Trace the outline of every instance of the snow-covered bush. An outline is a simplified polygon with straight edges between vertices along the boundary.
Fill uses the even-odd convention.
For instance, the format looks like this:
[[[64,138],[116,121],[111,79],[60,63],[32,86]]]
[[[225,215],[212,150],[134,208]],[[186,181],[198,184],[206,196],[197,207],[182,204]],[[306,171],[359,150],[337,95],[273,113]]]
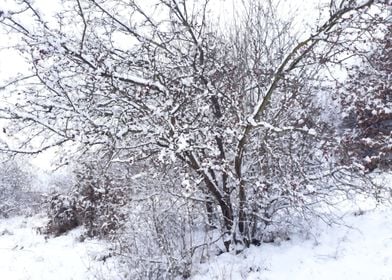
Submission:
[[[102,169],[97,165],[81,164],[76,172],[76,184],[68,194],[54,194],[49,198],[48,209],[49,222],[47,226],[47,233],[52,234],[59,235],[80,225],[85,226],[87,237],[107,237],[114,234],[122,226],[125,221],[124,215],[121,210],[127,203],[128,193],[126,187],[122,185],[112,177],[107,174],[104,174]]]
[[[191,193],[183,183],[182,178],[175,175],[169,166],[161,165],[160,170],[151,168],[152,162],[147,161],[143,164],[135,165],[130,169],[127,164],[112,163],[108,165],[103,162],[96,161],[78,165],[76,172],[76,184],[68,194],[54,194],[49,201],[49,222],[45,230],[47,234],[59,235],[78,226],[86,227],[83,237],[96,237],[108,239],[116,246],[110,255],[117,258],[122,262],[128,279],[173,279],[179,276],[188,277],[194,260],[199,261],[204,258],[212,251],[220,251],[224,250],[217,231],[206,231],[205,198],[202,193]],[[205,251],[209,245],[214,250]]]
[[[98,165],[88,165],[84,164],[77,172],[76,178],[77,182],[73,194],[75,196],[77,213],[80,223],[85,226],[87,230],[86,234],[90,237],[97,236],[101,237],[111,235],[121,228],[125,221],[123,209],[128,203],[129,189],[129,185],[124,185],[123,181],[115,180],[118,178],[112,175],[108,172],[105,174],[103,169]]]
[[[180,178],[174,177],[172,173],[157,173],[153,174],[146,171],[132,181],[137,189],[134,193],[129,202],[125,226],[119,233],[116,240],[117,248],[116,252],[126,264],[129,279],[180,279],[189,277],[193,262],[199,262],[211,252],[224,249],[223,244],[219,238],[219,231],[208,231],[205,226],[207,218],[205,212],[203,199],[196,194],[187,193],[182,187]],[[212,236],[215,236],[215,246]]]
[[[47,225],[43,232],[51,235],[58,236],[71,230],[80,225],[75,204],[75,201],[73,197],[66,195],[59,194],[55,194],[49,197],[48,206],[48,216],[49,220]]]
[[[391,170],[392,164],[392,79],[391,75],[392,71],[392,28],[390,25],[383,38],[376,38],[372,43],[373,49],[370,54],[366,55],[360,65],[356,65],[349,70],[349,77],[342,86],[342,96],[343,112],[345,115],[343,144],[346,148],[345,160],[351,162],[363,165],[368,172],[378,168],[386,170]]]

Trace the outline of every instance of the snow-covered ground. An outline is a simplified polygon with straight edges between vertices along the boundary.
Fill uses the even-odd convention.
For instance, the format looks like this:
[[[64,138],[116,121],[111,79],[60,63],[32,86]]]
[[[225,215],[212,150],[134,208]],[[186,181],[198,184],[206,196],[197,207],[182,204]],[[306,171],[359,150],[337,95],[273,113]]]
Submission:
[[[20,217],[0,220],[0,279],[9,280],[48,280],[111,279],[118,279],[113,270],[109,270],[107,265],[108,261],[104,262],[102,259],[108,251],[107,245],[102,242],[87,240],[80,242],[81,229],[77,229],[59,237],[46,239],[43,235],[37,234],[37,228],[43,225],[44,221],[42,217],[36,216],[28,218]]]
[[[230,280],[255,279],[266,280],[373,280],[392,280],[392,210],[385,208],[367,211],[358,215],[352,214],[342,218],[346,225],[335,224],[331,226],[321,224],[310,231],[307,237],[303,235],[293,236],[290,241],[285,241],[278,244],[264,244],[260,247],[253,247],[236,256],[228,253],[213,258],[196,268],[192,280]]]
[[[344,224],[334,224],[329,226],[320,222],[315,224],[307,234],[303,233],[292,236],[290,240],[272,244],[264,244],[259,247],[253,247],[238,255],[226,253],[210,259],[206,263],[194,266],[192,280],[240,280],[244,279],[277,280],[352,280],[392,280],[392,209],[384,207],[362,212],[352,212],[341,219]],[[0,279],[15,280],[47,280],[58,279],[62,280],[105,279],[126,279],[115,272],[115,258],[110,258],[103,262],[103,256],[108,255],[108,245],[101,241],[86,240],[80,243],[81,229],[77,229],[64,236],[46,239],[43,235],[37,234],[37,228],[43,225],[45,219],[39,216],[29,218],[21,217],[0,220]]]

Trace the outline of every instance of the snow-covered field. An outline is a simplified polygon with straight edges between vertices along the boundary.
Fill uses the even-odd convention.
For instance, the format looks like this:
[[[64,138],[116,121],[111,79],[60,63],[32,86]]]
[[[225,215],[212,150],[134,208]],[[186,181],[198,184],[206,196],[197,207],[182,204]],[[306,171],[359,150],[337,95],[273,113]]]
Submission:
[[[107,245],[102,242],[87,240],[81,242],[78,240],[81,234],[81,229],[77,229],[59,237],[46,239],[43,235],[37,234],[37,228],[43,225],[44,221],[42,217],[36,216],[28,218],[20,217],[0,220],[0,279],[9,280],[48,280],[111,279],[117,279],[113,272],[108,270],[106,264],[102,259],[107,252]]]
[[[385,280],[392,279],[392,210],[384,207],[366,211],[347,214],[342,220],[345,224],[336,224],[329,226],[320,222],[306,234],[302,233],[292,236],[290,240],[272,244],[264,244],[259,247],[253,247],[238,255],[226,253],[217,257],[213,257],[206,263],[194,266],[192,280],[234,279],[287,280],[295,279],[304,280]],[[116,273],[114,259],[110,258],[104,262],[103,258],[108,252],[108,245],[103,242],[88,240],[80,242],[81,229],[77,229],[64,236],[46,239],[43,235],[38,234],[36,229],[44,223],[45,219],[39,216],[29,218],[21,217],[0,220],[0,279],[15,280],[23,280],[27,279],[44,280],[61,279],[65,280],[76,279],[125,279]]]
[[[265,244],[260,247],[253,247],[236,256],[227,253],[212,259],[207,263],[196,268],[197,274],[191,279],[196,280],[218,279],[227,280],[233,279],[266,280],[392,280],[392,210],[384,208],[368,211],[360,215],[348,215],[343,220],[347,225],[336,225],[329,226],[322,224],[312,230],[308,236],[293,236],[290,241],[285,241],[278,244]]]

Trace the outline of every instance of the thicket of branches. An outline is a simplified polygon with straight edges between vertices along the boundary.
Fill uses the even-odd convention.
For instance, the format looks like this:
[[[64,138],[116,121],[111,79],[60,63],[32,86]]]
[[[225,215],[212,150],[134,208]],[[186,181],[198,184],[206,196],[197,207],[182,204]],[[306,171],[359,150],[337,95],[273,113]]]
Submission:
[[[291,18],[277,16],[285,3],[274,1],[250,1],[245,3],[228,29],[224,31],[214,20],[216,16],[209,9],[209,1],[161,0],[154,3],[88,0],[62,1],[62,7],[55,20],[46,20],[31,1],[21,0],[15,9],[2,12],[0,21],[6,30],[21,39],[17,47],[30,63],[32,73],[10,81],[1,93],[8,102],[0,106],[0,117],[16,121],[11,132],[28,137],[19,147],[0,147],[5,152],[33,154],[61,145],[71,156],[67,159],[100,166],[98,173],[93,169],[79,179],[87,188],[75,203],[100,203],[100,211],[115,199],[123,200],[130,214],[108,220],[130,218],[128,232],[151,245],[156,255],[166,255],[164,269],[176,267],[174,259],[189,260],[176,251],[175,227],[192,236],[192,230],[203,227],[208,232],[214,230],[225,250],[230,251],[263,242],[269,227],[288,217],[314,213],[316,205],[332,203],[341,198],[356,193],[372,194],[378,191],[372,183],[361,184],[365,179],[362,166],[342,159],[336,148],[341,142],[331,121],[322,118],[326,109],[319,101],[320,93],[335,91],[325,74],[357,55],[365,55],[357,46],[390,23],[383,13],[391,5],[386,1],[330,1],[326,16],[307,32],[298,29]],[[128,253],[135,257],[133,264],[140,264],[154,253],[147,251],[141,253],[130,245]],[[193,253],[200,245],[191,246],[188,238],[183,252]],[[94,220],[92,230],[101,230],[103,225]],[[344,94],[356,96],[356,92],[348,86]],[[108,195],[117,184],[121,194]],[[116,200],[114,210],[119,208]]]
[[[42,202],[42,198],[39,193],[35,192],[31,187],[33,175],[24,169],[17,160],[13,160],[2,158],[0,165],[0,217],[5,218],[17,215],[30,215],[36,213],[38,209],[41,209],[40,202]]]
[[[349,77],[342,88],[341,97],[341,102],[344,108],[345,118],[342,126],[346,129],[343,142],[348,147],[346,156],[344,158],[363,165],[367,171],[372,171],[377,168],[391,170],[392,162],[392,81],[391,77],[392,67],[392,25],[390,24],[382,34],[385,34],[373,40],[374,46],[369,55],[364,57],[363,62],[349,70]]]

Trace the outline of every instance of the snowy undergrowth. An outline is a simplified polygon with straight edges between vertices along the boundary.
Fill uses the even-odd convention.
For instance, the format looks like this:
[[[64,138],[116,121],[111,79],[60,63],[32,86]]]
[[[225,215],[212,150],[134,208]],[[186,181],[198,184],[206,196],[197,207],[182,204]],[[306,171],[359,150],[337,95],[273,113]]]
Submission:
[[[79,238],[82,232],[81,228],[76,229],[65,235],[54,238],[47,238],[43,235],[38,234],[37,229],[45,224],[45,219],[39,216],[29,217],[30,218],[20,217],[0,220],[0,265],[1,279],[14,280],[43,280],[56,279],[60,280],[101,279],[120,279],[115,273],[113,261],[109,258],[105,261],[103,261],[109,250],[108,244],[99,241],[86,239],[84,242],[80,242]]]
[[[384,206],[376,208],[367,201],[356,201],[339,208],[339,212],[343,211],[347,214],[337,223],[328,225],[320,220],[312,220],[308,229],[289,236],[290,240],[263,244],[259,247],[252,247],[239,254],[225,253],[216,257],[212,257],[202,264],[193,264],[191,280],[240,280],[244,279],[253,280],[314,280],[346,280],[350,279],[361,280],[392,280],[392,208]],[[48,238],[37,233],[37,229],[45,224],[46,219],[40,215],[32,217],[18,217],[0,220],[0,279],[19,280],[47,280],[57,279],[64,280],[105,279],[112,280],[133,279],[126,276],[133,274],[128,272],[118,262],[121,259],[109,257],[110,244],[92,239],[79,241],[84,229],[78,228],[60,237]]]
[[[341,224],[334,224],[329,226],[320,222],[317,226],[313,227],[307,234],[299,234],[292,236],[290,240],[275,244],[264,244],[259,247],[252,247],[237,255],[226,253],[210,259],[207,263],[198,266],[194,271],[192,280],[210,280],[217,279],[280,280],[296,279],[303,280],[324,279],[345,280],[349,279],[364,280],[383,280],[392,279],[392,210],[387,208],[379,208],[371,210],[352,212],[344,217]]]
[[[329,226],[320,221],[307,232],[290,236],[290,240],[251,248],[238,255],[227,253],[209,259],[206,263],[196,266],[193,272],[192,280],[247,279],[275,280],[298,279],[304,280],[317,279],[329,279],[383,280],[392,279],[392,210],[385,207],[380,208],[351,212],[342,218],[342,223]],[[47,238],[37,233],[37,229],[46,222],[42,217],[36,216],[31,218],[19,217],[0,220],[0,269],[2,279],[18,280],[33,279],[41,280],[52,279],[125,279],[123,274],[117,274],[115,259],[109,258],[103,261],[104,257],[108,255],[109,245],[95,240],[87,240],[80,242],[79,238],[82,232],[81,228],[71,231],[66,235],[54,238]]]

